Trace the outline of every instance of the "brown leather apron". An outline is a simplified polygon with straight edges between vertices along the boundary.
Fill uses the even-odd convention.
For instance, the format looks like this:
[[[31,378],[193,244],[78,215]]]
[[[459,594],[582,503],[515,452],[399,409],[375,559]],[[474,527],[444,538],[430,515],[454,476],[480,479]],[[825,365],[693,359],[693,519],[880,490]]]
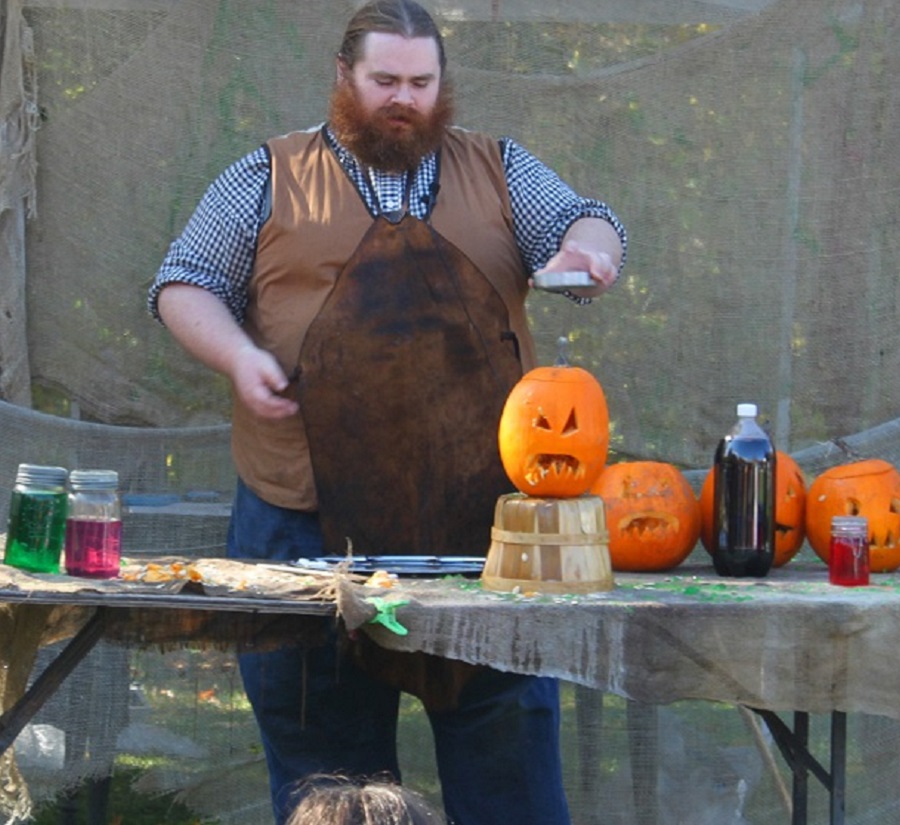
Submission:
[[[408,215],[395,223],[378,216],[339,276],[329,297],[307,332],[299,358],[299,399],[310,446],[326,552],[344,554],[350,541],[355,555],[484,555],[488,548],[496,498],[512,488],[501,466],[497,444],[497,428],[505,398],[522,373],[515,336],[510,330],[506,307],[496,290],[467,257],[425,222]]]

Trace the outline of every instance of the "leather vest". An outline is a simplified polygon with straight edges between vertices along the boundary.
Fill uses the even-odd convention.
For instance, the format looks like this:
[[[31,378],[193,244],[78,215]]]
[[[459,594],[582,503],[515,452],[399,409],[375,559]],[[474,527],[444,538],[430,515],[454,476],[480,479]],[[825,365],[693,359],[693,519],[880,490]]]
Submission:
[[[372,227],[375,220],[319,131],[293,133],[270,141],[272,214],[260,231],[245,328],[255,343],[275,354],[286,374],[293,374],[310,327],[331,294],[337,278]],[[517,338],[523,371],[534,366],[534,350],[523,306],[528,282],[513,236],[511,210],[497,141],[489,137],[452,128],[442,144],[440,190],[429,225],[460,252],[490,281],[506,308],[510,328]],[[271,504],[307,511],[319,509],[306,429],[301,415],[275,421],[258,418],[235,399],[232,444],[237,471],[249,487]]]

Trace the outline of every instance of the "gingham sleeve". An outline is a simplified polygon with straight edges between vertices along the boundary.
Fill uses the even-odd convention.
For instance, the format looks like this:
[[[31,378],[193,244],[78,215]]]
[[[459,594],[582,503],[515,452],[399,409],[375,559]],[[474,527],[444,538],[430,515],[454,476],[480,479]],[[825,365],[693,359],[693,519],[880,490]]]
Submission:
[[[147,308],[158,321],[158,297],[164,286],[174,283],[186,283],[206,289],[222,299],[239,324],[244,320],[248,299],[247,288],[251,276],[261,218],[261,206],[269,175],[269,157],[264,147],[260,147],[225,170],[209,187],[180,236],[171,244],[149,291]]]
[[[601,200],[581,197],[551,169],[510,138],[503,138],[500,142],[512,207],[515,237],[525,263],[531,273],[541,269],[560,248],[565,233],[576,220],[585,217],[596,217],[607,221],[616,231],[622,244],[623,253],[619,274],[624,266],[627,249],[627,234],[623,225],[610,207]]]

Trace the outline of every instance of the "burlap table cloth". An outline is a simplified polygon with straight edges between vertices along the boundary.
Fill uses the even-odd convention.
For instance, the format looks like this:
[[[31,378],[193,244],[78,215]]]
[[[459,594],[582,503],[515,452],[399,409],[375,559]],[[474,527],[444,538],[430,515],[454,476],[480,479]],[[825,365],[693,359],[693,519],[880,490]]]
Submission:
[[[403,686],[437,705],[450,700],[473,668],[482,667],[553,676],[646,703],[666,703],[686,699],[717,701],[776,711],[861,712],[900,718],[900,672],[891,656],[900,626],[900,577],[876,574],[868,588],[841,588],[830,585],[822,563],[792,564],[761,579],[720,579],[709,565],[682,567],[670,573],[618,574],[612,591],[579,596],[488,592],[474,578],[399,579],[389,588],[375,587],[344,569],[308,574],[272,566],[213,559],[196,562],[167,558],[161,565],[194,565],[194,575],[155,583],[139,579],[93,582],[65,577],[32,576],[0,566],[0,656],[7,667],[0,668],[0,698],[7,709],[21,693],[37,646],[75,632],[91,608],[66,606],[65,599],[87,592],[102,603],[104,594],[147,594],[151,602],[117,625],[118,639],[130,644],[241,643],[239,615],[266,616],[268,601],[290,617],[290,600],[296,600],[298,615],[314,602],[336,616],[368,661],[377,661],[380,649],[389,668],[405,672]],[[166,623],[160,616],[196,616],[196,610],[177,610],[179,593],[195,609],[210,597],[257,600],[260,610],[217,608],[209,612],[211,622],[179,619]],[[373,621],[386,604],[406,634]],[[0,811],[22,810],[28,801],[15,794],[0,800]],[[17,786],[14,764],[1,764],[10,789]],[[37,590],[64,600],[60,605],[43,604]],[[259,626],[248,622],[244,642],[253,642]],[[442,686],[431,697],[422,684],[437,682]],[[147,611],[153,611],[152,633],[148,631]],[[322,622],[322,615],[292,617]],[[284,627],[289,637],[299,625]]]
[[[87,580],[62,575],[32,574],[0,564],[0,714],[9,711],[24,695],[39,647],[74,636],[88,623],[99,606],[114,607],[103,627],[103,638],[120,643],[168,648],[189,644],[261,649],[291,638],[309,644],[320,643],[333,612],[335,578],[331,573],[217,559],[191,560],[174,556],[125,563],[120,578],[109,580]],[[10,822],[26,821],[31,811],[31,801],[10,749],[0,753],[0,819]],[[298,614],[289,612],[290,602],[297,604]],[[322,607],[318,615],[308,615],[313,607]],[[353,581],[354,577],[342,573],[344,580]],[[260,611],[251,609],[258,601]]]
[[[705,699],[779,710],[854,711],[900,717],[900,671],[890,660],[900,628],[900,577],[893,574],[873,575],[870,587],[845,588],[829,585],[824,563],[793,563],[761,579],[729,579],[716,576],[710,565],[683,566],[669,573],[615,574],[616,588],[607,592],[573,596],[487,592],[475,578],[400,579],[389,589],[365,586],[365,577],[339,572],[299,575],[274,566],[209,559],[195,563],[204,581],[181,580],[151,584],[134,581],[93,582],[65,577],[33,577],[0,565],[0,597],[42,579],[41,587],[64,591],[187,593],[245,598],[332,602],[350,632],[361,630],[384,649],[415,652],[512,671],[551,675],[644,702],[666,703],[681,699]],[[402,636],[370,621],[377,614],[372,598],[405,602],[394,611],[409,633]],[[45,633],[57,638],[65,632],[57,614],[49,610]]]
[[[367,623],[375,611],[358,589],[348,583],[339,589],[339,610],[349,628],[360,627],[382,647],[400,651],[420,651],[442,657],[519,672],[553,676],[647,703],[667,703],[684,699],[719,701],[778,711],[795,710],[819,713],[837,710],[878,714],[900,719],[900,671],[892,655],[900,629],[900,577],[874,574],[870,587],[846,588],[829,585],[825,564],[805,563],[774,570],[765,579],[729,579],[717,577],[710,565],[682,567],[671,573],[635,574],[617,573],[615,590],[585,596],[491,593],[466,580],[402,581],[391,598],[410,601],[396,609],[397,619],[410,631],[404,636]]]

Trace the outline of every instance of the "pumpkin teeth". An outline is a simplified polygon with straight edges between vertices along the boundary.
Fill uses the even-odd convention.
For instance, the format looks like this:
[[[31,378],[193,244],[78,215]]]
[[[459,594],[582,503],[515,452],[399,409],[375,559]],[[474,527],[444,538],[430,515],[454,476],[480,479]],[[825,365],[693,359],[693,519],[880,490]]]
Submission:
[[[640,538],[650,535],[662,534],[664,536],[669,533],[677,534],[680,528],[679,519],[668,515],[655,513],[644,513],[642,514],[630,514],[619,523],[620,532],[630,534]]]
[[[558,477],[564,476],[573,476],[578,477],[582,476],[585,472],[580,462],[572,456],[563,454],[540,454],[535,459],[534,463],[537,474],[543,479],[552,472]]]

